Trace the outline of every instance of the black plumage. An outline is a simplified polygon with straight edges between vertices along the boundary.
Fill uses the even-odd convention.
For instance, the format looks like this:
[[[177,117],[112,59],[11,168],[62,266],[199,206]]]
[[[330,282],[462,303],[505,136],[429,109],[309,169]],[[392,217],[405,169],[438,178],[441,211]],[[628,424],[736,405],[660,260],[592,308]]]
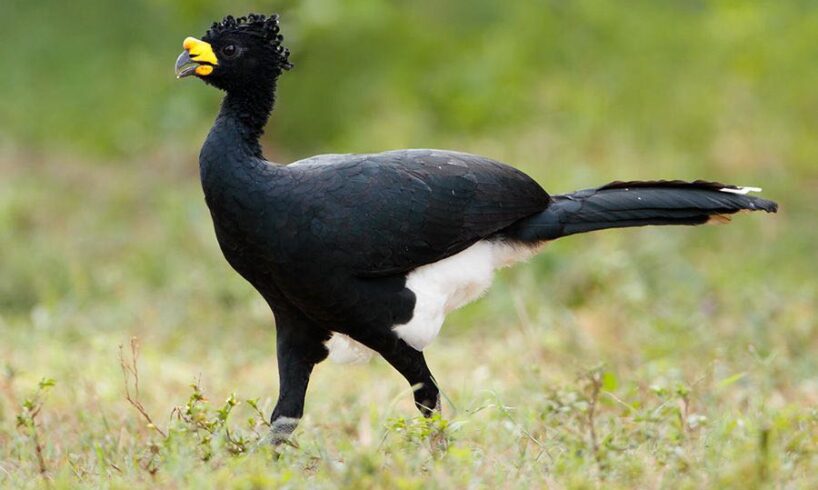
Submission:
[[[220,246],[228,262],[262,294],[273,310],[276,320],[280,382],[279,400],[272,417],[274,443],[286,440],[302,414],[305,392],[313,366],[328,356],[326,342],[338,332],[377,352],[416,386],[415,401],[426,415],[439,406],[438,389],[421,353],[425,340],[400,334],[395,328],[422,319],[420,309],[429,307],[418,286],[409,286],[413,272],[454,257],[480,243],[487,244],[483,257],[492,260],[494,250],[532,249],[547,240],[598,229],[659,224],[701,224],[712,218],[744,210],[776,211],[776,203],[744,195],[746,189],[714,183],[672,181],[613,183],[599,188],[551,197],[534,180],[512,167],[480,156],[440,150],[402,150],[377,154],[317,156],[286,166],[270,163],[262,158],[259,139],[273,106],[277,77],[292,66],[281,43],[277,17],[253,15],[239,19],[229,17],[213,26],[201,41],[188,37],[176,67],[178,77],[194,75],[226,92],[221,111],[200,152],[201,182]]]

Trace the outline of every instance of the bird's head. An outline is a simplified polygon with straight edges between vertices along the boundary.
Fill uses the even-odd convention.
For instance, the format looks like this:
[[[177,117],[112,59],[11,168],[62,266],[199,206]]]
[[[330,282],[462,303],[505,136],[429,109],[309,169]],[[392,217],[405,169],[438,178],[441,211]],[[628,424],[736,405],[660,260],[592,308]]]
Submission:
[[[177,78],[195,76],[216,87],[228,92],[245,90],[258,85],[271,86],[282,72],[292,67],[288,60],[289,51],[281,45],[283,37],[279,32],[279,23],[277,15],[266,16],[257,14],[251,14],[246,17],[235,18],[227,15],[221,22],[215,22],[200,40],[190,36],[183,41],[184,52],[177,59],[175,69]]]

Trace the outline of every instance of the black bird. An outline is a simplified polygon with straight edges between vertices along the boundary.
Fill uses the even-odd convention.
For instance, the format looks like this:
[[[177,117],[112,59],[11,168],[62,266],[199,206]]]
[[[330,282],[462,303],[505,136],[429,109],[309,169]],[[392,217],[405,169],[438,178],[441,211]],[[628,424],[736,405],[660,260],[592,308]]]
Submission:
[[[220,246],[229,264],[258,290],[271,307],[276,321],[280,392],[272,417],[271,442],[285,442],[302,416],[306,390],[313,366],[329,356],[343,362],[367,357],[372,351],[379,353],[415,387],[414,400],[424,416],[439,410],[439,391],[421,352],[437,335],[447,313],[477,298],[490,285],[494,270],[533,255],[549,240],[594,230],[651,225],[693,225],[726,220],[726,216],[742,210],[776,212],[775,202],[746,195],[758,189],[700,181],[615,182],[596,188],[551,197],[538,183],[517,169],[481,156],[442,150],[404,150],[373,154],[319,155],[284,166],[264,160],[259,140],[273,107],[277,78],[291,66],[279,32],[278,16],[252,15],[215,22],[201,40],[188,37],[175,66],[177,78],[194,76],[226,92],[221,110],[199,154],[201,182]]]

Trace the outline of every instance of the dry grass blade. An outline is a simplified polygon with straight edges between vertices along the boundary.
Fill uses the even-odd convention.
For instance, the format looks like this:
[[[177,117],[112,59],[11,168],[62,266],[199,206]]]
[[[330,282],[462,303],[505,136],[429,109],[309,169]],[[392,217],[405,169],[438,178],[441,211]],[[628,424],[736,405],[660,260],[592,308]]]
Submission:
[[[600,450],[596,428],[596,412],[600,394],[602,387],[602,380],[601,371],[597,369],[590,372],[585,375],[589,383],[589,387],[590,391],[588,401],[587,422],[591,447],[597,466],[598,473],[600,479],[604,479],[604,466]]]
[[[139,349],[138,339],[132,336],[130,343],[131,356],[130,360],[126,360],[123,350],[123,346],[119,345],[120,366],[123,374],[126,400],[137,410],[146,421],[149,427],[166,439],[167,433],[157,426],[141,402],[139,392],[139,376],[137,363],[138,359]]]

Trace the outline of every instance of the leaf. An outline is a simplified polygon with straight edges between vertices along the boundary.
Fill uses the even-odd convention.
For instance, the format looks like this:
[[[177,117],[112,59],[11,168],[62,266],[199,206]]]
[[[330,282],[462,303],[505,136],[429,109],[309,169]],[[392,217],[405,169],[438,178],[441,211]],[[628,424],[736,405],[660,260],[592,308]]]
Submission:
[[[618,387],[618,379],[614,372],[609,371],[605,371],[602,375],[602,388],[606,391],[615,391]]]
[[[718,388],[725,388],[737,382],[747,376],[747,372],[741,372],[736,374],[735,374],[726,378],[718,383]]]

